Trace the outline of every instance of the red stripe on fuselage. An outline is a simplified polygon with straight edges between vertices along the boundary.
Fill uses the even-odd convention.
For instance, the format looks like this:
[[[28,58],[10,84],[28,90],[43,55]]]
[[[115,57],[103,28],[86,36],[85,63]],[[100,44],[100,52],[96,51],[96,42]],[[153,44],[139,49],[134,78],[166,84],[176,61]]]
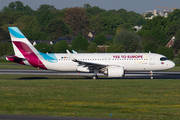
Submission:
[[[31,49],[28,45],[22,42],[17,41],[13,41],[13,42],[19,50],[27,60],[32,66],[37,67],[44,69],[47,69],[41,61],[37,56]]]

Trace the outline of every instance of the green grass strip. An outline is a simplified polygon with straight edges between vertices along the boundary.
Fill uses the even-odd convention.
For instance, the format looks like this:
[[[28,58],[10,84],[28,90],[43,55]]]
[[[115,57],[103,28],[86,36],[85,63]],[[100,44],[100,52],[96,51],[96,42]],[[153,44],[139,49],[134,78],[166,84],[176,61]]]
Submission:
[[[8,63],[0,63],[0,69],[38,69],[36,68],[30,66],[22,65],[16,63],[10,62],[12,63],[6,62]]]
[[[27,76],[15,75],[0,75],[0,114],[13,114],[36,115],[66,116],[87,117],[109,118],[111,113],[113,118],[138,119],[157,119],[166,120],[173,119],[175,120],[180,118],[180,80],[155,80],[145,79],[141,80],[131,79],[100,79],[96,80],[80,78],[74,78],[70,79],[65,77],[57,76],[33,76],[25,75]]]

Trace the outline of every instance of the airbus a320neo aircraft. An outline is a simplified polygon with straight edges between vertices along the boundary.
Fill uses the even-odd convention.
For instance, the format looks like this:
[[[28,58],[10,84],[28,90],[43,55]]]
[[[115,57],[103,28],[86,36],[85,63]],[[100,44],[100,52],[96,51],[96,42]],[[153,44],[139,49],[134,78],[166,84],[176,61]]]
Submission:
[[[47,54],[37,51],[24,35],[21,32],[17,27],[9,27],[9,32],[11,37],[12,43],[14,49],[15,55],[5,57],[9,61],[10,61],[18,63],[23,65],[27,65],[35,67],[49,70],[62,71],[69,71],[86,72],[90,72],[94,73],[93,78],[94,79],[98,78],[97,73],[103,73],[103,74],[108,76],[109,77],[124,77],[125,71],[152,71],[163,70],[172,69],[175,65],[172,61],[168,60],[165,56],[159,54],[151,53],[80,53],[76,53],[72,54],[67,50],[67,54],[55,53],[47,53]]]

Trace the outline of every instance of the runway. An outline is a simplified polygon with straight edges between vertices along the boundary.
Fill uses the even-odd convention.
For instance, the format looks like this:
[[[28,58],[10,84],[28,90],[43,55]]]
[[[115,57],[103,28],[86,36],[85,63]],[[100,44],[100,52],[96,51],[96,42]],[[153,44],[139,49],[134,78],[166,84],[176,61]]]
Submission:
[[[129,119],[116,119],[112,118],[114,119],[108,118],[93,118],[77,117],[68,117],[52,116],[43,116],[27,115],[12,115],[4,114],[0,114],[0,120],[131,120]]]
[[[86,73],[70,72],[62,72],[47,70],[37,69],[33,70],[23,69],[0,69],[0,74],[4,74],[19,75],[59,75],[59,76],[63,75],[67,76],[71,75],[76,76],[88,76],[90,79],[93,74],[94,73]],[[153,75],[154,79],[180,79],[180,72],[153,72]],[[150,72],[126,72],[124,78],[115,78],[118,79],[150,79]],[[98,76],[105,76],[104,74],[100,73],[98,73]],[[98,79],[112,79],[107,77],[103,78],[105,77],[101,78],[101,77]]]

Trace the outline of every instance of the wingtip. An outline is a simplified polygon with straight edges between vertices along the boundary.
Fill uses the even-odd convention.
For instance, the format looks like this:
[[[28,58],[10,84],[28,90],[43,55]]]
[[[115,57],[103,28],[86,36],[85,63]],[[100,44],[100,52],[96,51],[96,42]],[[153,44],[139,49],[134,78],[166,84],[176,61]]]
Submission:
[[[69,53],[70,53],[69,50],[66,49],[66,52]]]
[[[76,60],[71,54],[69,51],[69,50],[66,49],[66,50],[72,61],[75,61]]]

